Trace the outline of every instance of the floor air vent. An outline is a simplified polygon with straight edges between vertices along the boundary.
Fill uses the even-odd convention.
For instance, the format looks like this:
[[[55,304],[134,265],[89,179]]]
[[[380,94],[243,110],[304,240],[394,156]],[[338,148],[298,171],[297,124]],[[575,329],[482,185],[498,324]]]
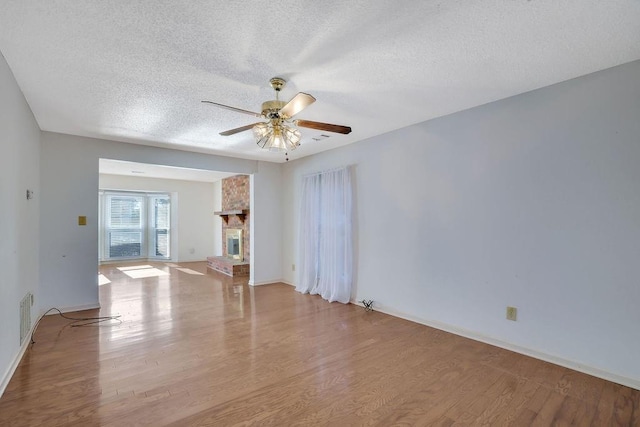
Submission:
[[[29,291],[25,296],[20,303],[20,345],[22,345],[29,332],[31,328],[31,312],[30,312],[32,301],[32,295]]]

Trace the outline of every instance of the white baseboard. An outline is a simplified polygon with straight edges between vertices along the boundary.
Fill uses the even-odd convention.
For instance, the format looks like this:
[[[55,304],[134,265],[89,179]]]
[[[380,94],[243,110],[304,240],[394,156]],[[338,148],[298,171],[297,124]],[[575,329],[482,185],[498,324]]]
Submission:
[[[36,324],[33,324],[30,331],[26,336],[22,345],[18,353],[11,364],[7,370],[4,374],[0,382],[0,396],[1,398],[12,377],[27,349],[31,341],[31,335]]]
[[[295,284],[290,282],[283,279],[274,279],[274,280],[255,282],[250,281],[247,283],[251,286],[259,286],[272,284],[281,283],[291,286],[295,287],[296,285]]]
[[[248,284],[251,286],[260,286],[274,284],[279,283],[283,283],[281,279],[272,279],[274,280],[269,280],[265,281],[255,282],[251,280],[249,280]]]
[[[95,309],[99,309],[101,307],[99,303],[95,304],[90,304],[78,306],[62,307],[57,307],[62,313],[66,313],[80,311]],[[58,314],[58,312],[54,310],[46,314],[49,315],[53,315]],[[46,310],[42,310],[40,316],[45,312],[46,312]]]
[[[251,280],[249,280],[249,286],[259,286],[270,285],[274,285],[277,283],[283,283],[286,285],[293,286],[297,286],[293,284],[281,279],[274,279],[272,280],[267,280],[260,282],[255,282]]]
[[[508,350],[561,366],[596,377],[638,390],[640,390],[640,380],[623,376],[560,357],[517,345],[471,331],[435,321],[424,319],[385,307],[374,306],[374,310],[386,314],[424,325],[460,336]],[[352,299],[351,303],[356,305],[363,306],[361,302],[353,301]]]

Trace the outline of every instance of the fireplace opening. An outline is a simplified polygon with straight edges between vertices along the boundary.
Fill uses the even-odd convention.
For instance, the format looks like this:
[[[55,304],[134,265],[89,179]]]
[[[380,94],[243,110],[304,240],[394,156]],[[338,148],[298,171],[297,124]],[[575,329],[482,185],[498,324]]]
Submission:
[[[226,256],[231,259],[239,261],[243,260],[242,233],[242,229],[226,229]]]

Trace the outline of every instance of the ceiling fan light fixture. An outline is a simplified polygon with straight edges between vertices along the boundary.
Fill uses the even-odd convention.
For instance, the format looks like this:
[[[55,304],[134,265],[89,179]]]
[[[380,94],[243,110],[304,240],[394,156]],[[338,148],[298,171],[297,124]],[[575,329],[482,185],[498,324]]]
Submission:
[[[252,127],[254,136],[257,142],[261,140],[266,137],[268,137],[272,130],[268,123],[259,123]]]
[[[267,149],[271,151],[286,152],[294,150],[300,145],[301,134],[299,130],[295,128],[281,124],[265,123],[259,123],[253,127],[254,138],[255,138],[257,144],[260,148]]]
[[[301,133],[299,130],[293,127],[283,126],[282,131],[284,138],[291,146],[290,150],[294,150],[296,148],[300,145]]]
[[[267,147],[270,151],[279,152],[283,152],[287,151],[286,148],[286,143],[284,137],[282,133],[277,131],[279,129],[274,129],[273,135],[268,142],[268,147]]]

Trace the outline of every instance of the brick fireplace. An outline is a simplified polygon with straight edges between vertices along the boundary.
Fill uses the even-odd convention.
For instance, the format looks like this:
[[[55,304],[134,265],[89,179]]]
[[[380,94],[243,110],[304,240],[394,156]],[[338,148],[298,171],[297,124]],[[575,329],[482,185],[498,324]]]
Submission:
[[[213,269],[229,276],[248,275],[250,259],[250,234],[249,229],[250,211],[249,206],[250,202],[250,186],[249,175],[237,175],[222,180],[222,196],[221,211],[214,213],[222,218],[222,227],[221,234],[223,256],[207,258],[209,268]],[[230,236],[240,236],[241,242],[234,242],[233,247],[237,248],[238,246],[242,248],[242,254],[228,254],[228,243],[234,240],[228,240]]]

